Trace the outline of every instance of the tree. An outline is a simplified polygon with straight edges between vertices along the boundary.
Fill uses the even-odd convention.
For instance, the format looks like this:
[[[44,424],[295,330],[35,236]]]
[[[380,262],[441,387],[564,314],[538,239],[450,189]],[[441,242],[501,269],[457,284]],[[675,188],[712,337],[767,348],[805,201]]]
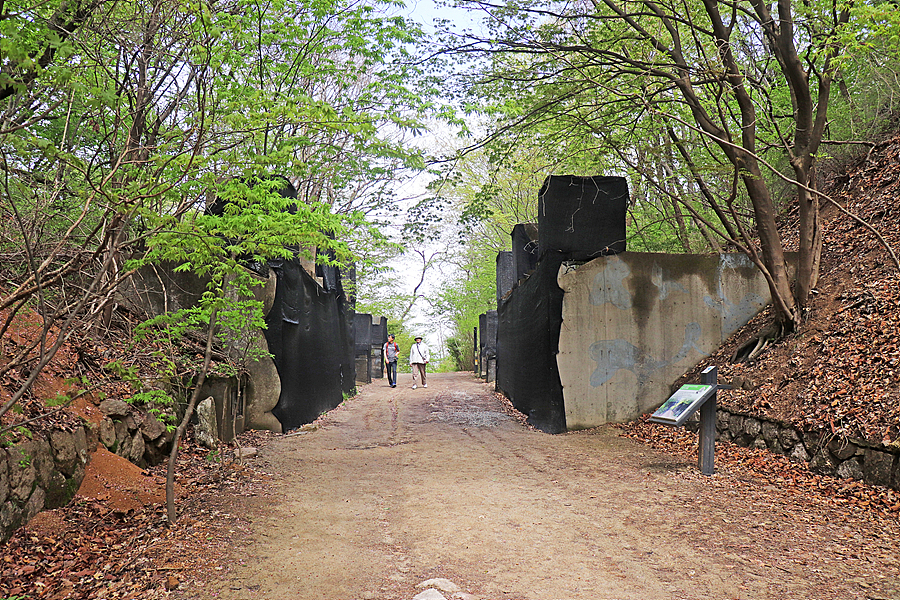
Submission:
[[[125,3],[29,4],[14,0],[4,3],[0,93],[7,100],[0,118],[0,262],[5,283],[0,289],[0,337],[6,343],[10,324],[21,310],[35,309],[44,333],[29,346],[4,345],[14,351],[0,363],[0,379],[17,368],[26,374],[0,408],[1,417],[30,392],[37,376],[76,330],[103,336],[116,317],[117,293],[136,268],[165,260],[209,278],[211,285],[200,306],[180,323],[170,318],[155,325],[171,328],[189,325],[206,333],[234,321],[259,323],[259,307],[248,299],[249,280],[240,260],[247,255],[259,261],[320,248],[319,260],[353,262],[359,246],[385,244],[370,218],[392,200],[385,193],[385,182],[407,176],[423,165],[422,151],[407,144],[430,109],[428,82],[408,54],[420,31],[392,13],[397,5],[377,0],[280,0],[262,4],[240,0],[186,4],[167,0]],[[288,177],[303,193],[291,211],[272,188],[272,173]],[[232,207],[219,219],[203,213],[205,203],[213,197],[226,198]]]
[[[500,123],[491,133],[491,143],[550,131],[540,141],[563,154],[588,153],[598,160],[636,168],[658,191],[677,199],[695,221],[747,254],[765,276],[772,294],[778,322],[788,331],[796,327],[818,278],[822,241],[819,212],[822,199],[816,175],[835,77],[848,34],[866,29],[893,8],[866,5],[868,16],[863,18],[851,2],[790,2],[689,0],[661,3],[651,0],[595,0],[578,3],[542,2],[504,4],[473,0],[457,2],[462,6],[476,6],[493,16],[485,34],[450,43],[452,53],[478,56],[482,67],[473,90]],[[781,185],[790,190],[800,208],[795,229],[799,259],[792,279],[785,256],[789,244],[779,230],[782,205]],[[648,167],[648,158],[667,167],[655,175]]]

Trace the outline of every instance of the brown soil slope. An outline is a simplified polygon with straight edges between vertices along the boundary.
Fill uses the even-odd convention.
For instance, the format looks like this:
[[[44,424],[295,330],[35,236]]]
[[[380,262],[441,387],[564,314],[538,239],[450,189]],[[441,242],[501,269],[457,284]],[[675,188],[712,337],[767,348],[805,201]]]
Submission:
[[[896,253],[900,244],[900,134],[878,143],[870,152],[829,176],[824,191],[859,220],[829,204],[823,211],[824,239],[823,266],[819,284],[801,329],[768,348],[751,363],[730,364],[734,351],[772,320],[770,311],[764,312],[729,340],[723,347],[680,381],[697,381],[700,370],[711,364],[719,366],[720,379],[744,384],[744,388],[721,392],[721,405],[738,411],[766,416],[816,429],[886,443],[900,443],[900,273],[885,245],[868,226],[872,227]]]

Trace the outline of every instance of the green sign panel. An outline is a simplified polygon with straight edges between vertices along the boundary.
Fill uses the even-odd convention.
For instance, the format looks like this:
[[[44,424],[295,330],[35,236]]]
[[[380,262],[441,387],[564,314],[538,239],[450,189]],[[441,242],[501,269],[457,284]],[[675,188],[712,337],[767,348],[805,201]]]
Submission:
[[[674,426],[680,426],[707,400],[714,395],[717,388],[715,385],[691,384],[683,386],[665,402],[652,414],[649,421]]]

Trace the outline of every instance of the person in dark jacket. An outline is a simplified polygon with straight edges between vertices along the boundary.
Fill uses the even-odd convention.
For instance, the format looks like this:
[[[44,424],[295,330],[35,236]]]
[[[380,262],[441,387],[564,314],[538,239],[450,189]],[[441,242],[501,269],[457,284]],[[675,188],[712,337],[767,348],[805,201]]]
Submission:
[[[395,341],[395,337],[392,333],[388,335],[388,340],[383,348],[384,360],[387,372],[387,375],[390,387],[396,387],[397,375],[397,367],[399,352],[399,348]]]

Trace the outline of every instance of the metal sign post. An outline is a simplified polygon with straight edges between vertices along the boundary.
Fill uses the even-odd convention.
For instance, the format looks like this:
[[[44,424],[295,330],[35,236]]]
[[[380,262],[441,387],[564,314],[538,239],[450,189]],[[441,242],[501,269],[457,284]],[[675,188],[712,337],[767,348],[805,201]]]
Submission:
[[[713,392],[710,398],[706,400],[700,408],[699,454],[698,459],[698,466],[702,474],[711,476],[714,472],[715,443],[716,429],[716,415],[717,395],[716,391],[718,387],[716,366],[709,366],[701,372],[701,383],[713,386]]]
[[[692,384],[684,385],[654,412],[648,420],[652,422],[677,427],[681,426],[699,409],[700,421],[698,467],[703,475],[712,475],[714,471],[714,462],[716,427],[716,396],[719,386],[717,380],[717,367],[709,366],[701,374],[701,384]]]

